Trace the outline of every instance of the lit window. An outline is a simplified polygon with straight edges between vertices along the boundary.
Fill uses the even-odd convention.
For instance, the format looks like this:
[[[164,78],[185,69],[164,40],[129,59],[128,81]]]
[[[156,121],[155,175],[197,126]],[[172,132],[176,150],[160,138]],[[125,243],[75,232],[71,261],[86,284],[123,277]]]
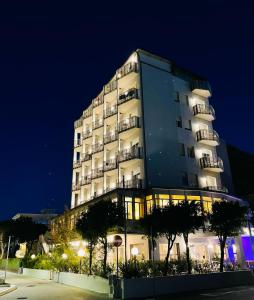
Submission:
[[[134,202],[135,210],[135,219],[137,220],[143,217],[144,217],[144,213],[143,206],[141,198],[135,198]]]
[[[194,200],[200,201],[200,196],[198,196],[188,195],[187,198],[187,200],[191,201]]]
[[[125,207],[127,219],[133,219],[133,215],[132,202],[132,198],[130,197],[125,197]]]

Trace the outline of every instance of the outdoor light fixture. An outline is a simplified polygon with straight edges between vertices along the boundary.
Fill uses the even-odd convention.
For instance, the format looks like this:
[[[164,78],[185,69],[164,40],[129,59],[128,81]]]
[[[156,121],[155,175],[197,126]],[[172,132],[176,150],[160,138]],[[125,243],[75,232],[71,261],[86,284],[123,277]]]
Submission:
[[[33,261],[36,257],[36,255],[34,254],[33,255],[32,253],[31,258]]]
[[[65,253],[62,254],[62,259],[66,260],[68,257],[69,256]]]
[[[133,247],[131,250],[131,253],[134,257],[138,255],[139,253],[139,251],[137,247]]]
[[[85,255],[85,251],[83,249],[79,249],[78,252],[78,256],[80,257],[84,257]]]

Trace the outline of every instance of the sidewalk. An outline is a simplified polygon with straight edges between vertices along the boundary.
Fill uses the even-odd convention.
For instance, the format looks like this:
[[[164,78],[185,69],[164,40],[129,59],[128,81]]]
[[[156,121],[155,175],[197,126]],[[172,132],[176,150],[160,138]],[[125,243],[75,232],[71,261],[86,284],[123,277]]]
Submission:
[[[16,285],[10,285],[8,286],[0,286],[0,297],[17,289]]]

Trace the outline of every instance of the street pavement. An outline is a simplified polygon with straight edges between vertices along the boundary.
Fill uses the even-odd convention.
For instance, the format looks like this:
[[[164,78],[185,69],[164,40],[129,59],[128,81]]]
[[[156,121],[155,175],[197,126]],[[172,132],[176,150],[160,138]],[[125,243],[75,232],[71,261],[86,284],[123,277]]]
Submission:
[[[0,297],[1,300],[27,299],[30,300],[55,300],[59,299],[64,300],[96,300],[94,299],[103,300],[108,299],[107,295],[98,294],[82,290],[82,289],[72,287],[53,282],[54,281],[41,280],[12,273],[8,273],[6,282],[13,284],[17,286],[16,290]]]
[[[206,291],[195,293],[186,293],[186,294],[166,296],[155,299],[158,300],[205,300],[209,299],[222,300],[254,300],[254,287],[253,285],[251,286],[244,286],[229,288],[214,290],[210,291]]]
[[[104,300],[108,299],[107,295],[103,295],[64,285],[46,280],[41,280],[12,273],[8,273],[7,282],[17,286],[16,290],[0,297],[0,300],[4,299],[9,300],[19,299],[36,300],[55,300],[59,299],[64,300]],[[254,300],[254,286],[243,286],[239,287],[229,288],[210,291],[204,291],[196,293],[190,293],[166,296],[156,298],[156,300],[205,300],[209,299],[224,300]]]

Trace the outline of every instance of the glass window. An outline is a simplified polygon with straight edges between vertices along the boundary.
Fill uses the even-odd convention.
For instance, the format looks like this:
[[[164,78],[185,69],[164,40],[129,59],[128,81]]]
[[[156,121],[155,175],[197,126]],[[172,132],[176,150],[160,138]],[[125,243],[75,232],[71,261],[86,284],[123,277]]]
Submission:
[[[153,207],[154,205],[152,197],[152,195],[148,195],[150,196],[146,196],[146,212],[147,214],[151,214],[152,212]]]
[[[198,196],[188,195],[187,198],[187,200],[191,200],[189,201],[195,200],[200,201],[201,197],[200,199],[200,196]]]
[[[143,217],[144,217],[144,212],[142,200],[141,198],[135,198],[135,204],[134,202],[135,210],[135,219],[137,220]]]
[[[133,215],[132,202],[132,198],[130,197],[125,197],[125,207],[127,219],[133,219]]]
[[[175,206],[176,205],[180,202],[178,201],[181,201],[185,200],[185,195],[171,195],[172,202]]]
[[[187,172],[182,171],[181,173],[182,185],[184,186],[188,186],[188,176]]]
[[[177,90],[175,93],[175,102],[180,102],[180,94]]]
[[[187,106],[189,106],[189,96],[187,95],[185,95],[185,101]]]
[[[194,146],[190,146],[188,147],[187,148],[187,154],[189,158],[195,158],[195,155]]]
[[[182,120],[181,116],[179,116],[176,121],[176,126],[180,128],[182,128]]]
[[[183,143],[179,143],[179,155],[181,156],[185,156],[185,145]]]
[[[185,128],[187,130],[192,130],[192,125],[191,120],[188,120]]]

